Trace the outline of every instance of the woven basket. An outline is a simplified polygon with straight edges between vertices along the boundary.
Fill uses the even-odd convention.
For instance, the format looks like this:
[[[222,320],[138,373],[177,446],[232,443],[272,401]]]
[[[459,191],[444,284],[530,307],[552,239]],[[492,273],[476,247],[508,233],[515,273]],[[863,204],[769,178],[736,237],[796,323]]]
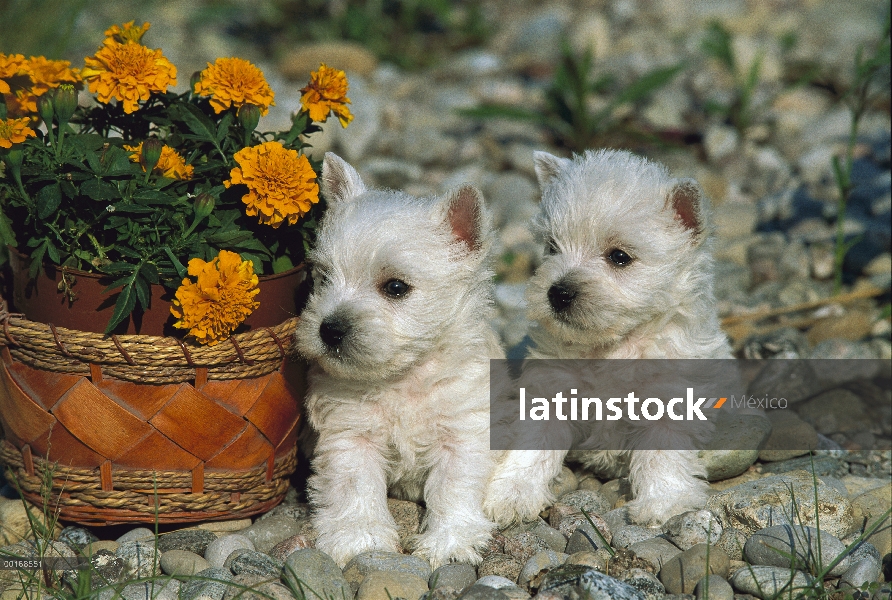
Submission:
[[[155,521],[172,523],[239,518],[267,510],[282,500],[296,465],[295,446],[304,371],[300,364],[289,362],[286,351],[298,319],[292,318],[277,326],[251,330],[212,347],[193,346],[175,338],[138,335],[106,336],[39,323],[7,312],[5,302],[0,307],[0,418],[6,439],[0,442],[0,459],[6,466],[6,475],[28,500],[40,505],[49,490],[51,509],[58,510],[61,518],[84,524],[102,525]],[[51,473],[52,489],[46,490],[45,474]]]

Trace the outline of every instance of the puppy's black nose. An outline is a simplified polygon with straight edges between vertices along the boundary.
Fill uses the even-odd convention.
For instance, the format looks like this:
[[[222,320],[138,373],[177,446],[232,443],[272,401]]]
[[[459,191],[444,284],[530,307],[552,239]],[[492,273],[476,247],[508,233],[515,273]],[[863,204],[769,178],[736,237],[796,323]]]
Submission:
[[[338,348],[349,331],[349,326],[340,320],[336,319],[327,319],[320,324],[319,333],[321,339],[329,348]]]
[[[555,312],[560,313],[568,309],[577,295],[576,289],[563,282],[558,282],[550,287],[547,294],[549,302]]]

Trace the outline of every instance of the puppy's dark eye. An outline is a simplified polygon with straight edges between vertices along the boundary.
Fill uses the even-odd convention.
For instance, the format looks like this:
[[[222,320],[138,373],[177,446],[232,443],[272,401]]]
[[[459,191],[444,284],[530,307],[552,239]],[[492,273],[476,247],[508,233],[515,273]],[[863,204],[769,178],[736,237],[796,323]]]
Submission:
[[[609,260],[616,265],[621,267],[626,266],[632,262],[632,257],[622,250],[617,248],[615,248],[609,251],[608,256]]]
[[[390,279],[382,287],[382,291],[388,296],[395,298],[400,298],[405,296],[409,292],[410,286],[402,280],[396,279]]]
[[[557,244],[553,238],[550,238],[547,243],[546,250],[549,255],[554,255],[559,253],[558,249]]]

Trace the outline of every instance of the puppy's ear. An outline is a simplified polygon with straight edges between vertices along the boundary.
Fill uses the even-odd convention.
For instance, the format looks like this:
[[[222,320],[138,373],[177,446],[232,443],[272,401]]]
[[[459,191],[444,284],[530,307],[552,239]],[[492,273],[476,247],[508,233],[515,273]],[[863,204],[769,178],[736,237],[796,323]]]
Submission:
[[[706,238],[709,225],[707,221],[708,217],[708,202],[702,189],[697,181],[692,179],[677,179],[672,182],[666,201],[666,208],[672,211],[676,220],[691,234],[695,243],[699,245]]]
[[[533,155],[535,171],[540,188],[543,189],[572,162],[570,160],[561,158],[542,151],[534,151]]]
[[[328,152],[324,155],[320,185],[322,194],[329,203],[334,203],[347,201],[365,192],[365,187],[360,177],[354,168],[341,158],[332,152]]]
[[[476,187],[469,185],[464,185],[448,192],[444,201],[446,210],[446,221],[455,239],[465,244],[470,251],[477,251],[482,247],[487,227],[486,215],[482,193]]]

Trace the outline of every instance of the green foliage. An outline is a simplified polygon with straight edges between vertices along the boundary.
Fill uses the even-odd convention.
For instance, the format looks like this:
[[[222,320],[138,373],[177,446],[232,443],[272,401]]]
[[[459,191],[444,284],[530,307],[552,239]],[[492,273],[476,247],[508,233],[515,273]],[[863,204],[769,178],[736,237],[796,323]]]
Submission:
[[[562,49],[561,59],[552,81],[546,91],[544,111],[535,111],[511,106],[489,105],[461,111],[462,115],[479,118],[489,118],[498,117],[535,122],[549,129],[558,141],[575,151],[580,151],[598,144],[598,140],[613,132],[623,129],[623,124],[616,116],[617,109],[627,105],[639,104],[672,81],[684,68],[683,64],[656,68],[646,73],[626,87],[619,87],[614,77],[608,74],[593,77],[593,56],[590,49],[577,56],[565,42]],[[595,95],[606,95],[606,102],[594,112],[590,107]]]
[[[296,116],[290,131],[273,133],[247,132],[235,116],[235,108],[216,114],[205,97],[169,93],[155,95],[134,113],[126,115],[120,105],[98,105],[91,108],[78,107],[70,123],[55,121],[49,131],[21,144],[20,178],[15,171],[15,151],[5,153],[6,169],[14,175],[0,180],[0,235],[3,243],[12,245],[31,255],[31,277],[36,276],[42,262],[108,275],[108,291],[118,290],[108,333],[138,306],[147,310],[151,301],[150,284],[162,284],[174,290],[181,282],[189,259],[195,257],[210,261],[222,249],[238,252],[244,260],[252,260],[256,272],[261,275],[280,271],[302,262],[320,209],[318,205],[296,225],[274,229],[246,215],[241,198],[247,191],[241,184],[227,189],[223,183],[236,165],[232,155],[247,145],[279,140],[288,149],[300,150],[304,145],[301,137],[318,129],[303,112]],[[151,137],[161,139],[195,168],[190,180],[169,179],[156,171],[145,172],[123,145],[134,146]],[[195,201],[202,193],[213,198],[213,211],[208,214],[207,205]]]
[[[852,190],[854,186],[851,180],[854,157],[854,152],[861,121],[866,112],[878,98],[889,95],[890,41],[890,18],[887,14],[880,38],[874,46],[870,55],[865,57],[865,49],[859,46],[855,57],[852,84],[842,97],[850,112],[850,129],[844,158],[834,156],[832,160],[833,171],[838,193],[836,213],[836,232],[834,254],[834,276],[833,293],[839,293],[842,289],[843,264],[846,254],[860,240],[846,240],[844,230],[846,208]]]

